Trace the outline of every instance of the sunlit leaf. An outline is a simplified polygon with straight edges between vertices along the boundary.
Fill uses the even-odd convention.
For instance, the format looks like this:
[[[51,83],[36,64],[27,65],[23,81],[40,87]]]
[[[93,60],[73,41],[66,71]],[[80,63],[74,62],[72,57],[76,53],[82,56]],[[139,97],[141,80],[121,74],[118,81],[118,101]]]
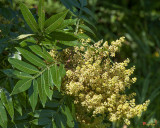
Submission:
[[[39,70],[30,64],[27,63],[17,59],[11,58],[9,58],[9,62],[16,68],[20,70],[30,74],[34,74],[39,72]]]
[[[19,80],[16,84],[11,94],[11,95],[18,94],[18,93],[26,91],[28,88],[29,90],[30,85],[31,87],[32,79],[25,79],[23,80]]]
[[[34,32],[38,32],[38,28],[39,28],[37,23],[29,9],[23,4],[21,4],[20,8],[23,16],[25,20],[32,30]]]

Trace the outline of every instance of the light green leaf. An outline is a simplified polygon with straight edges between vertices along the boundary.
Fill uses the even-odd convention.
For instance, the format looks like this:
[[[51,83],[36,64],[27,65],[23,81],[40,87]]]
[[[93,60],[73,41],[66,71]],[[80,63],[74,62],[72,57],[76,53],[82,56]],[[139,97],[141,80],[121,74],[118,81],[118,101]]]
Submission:
[[[50,33],[57,29],[62,23],[64,20],[64,19],[68,12],[68,10],[64,12],[60,15],[58,16],[53,16],[50,18],[45,22],[45,26],[47,26],[49,27],[46,27],[45,32],[49,34]]]
[[[51,71],[53,82],[60,92],[61,82],[61,75],[59,71],[59,67],[55,64],[55,65],[51,67]]]
[[[53,59],[49,53],[47,52],[44,53],[41,48],[42,47],[40,47],[37,45],[31,45],[33,46],[29,46],[29,47],[34,53],[48,61],[51,62],[53,61]]]
[[[23,39],[34,35],[36,34],[23,34],[17,37],[18,40]]]
[[[43,30],[45,21],[45,17],[44,6],[44,0],[39,0],[38,11],[38,16],[39,16],[38,20],[39,26],[42,32]]]
[[[26,91],[28,88],[29,90],[30,85],[31,87],[32,79],[25,79],[23,80],[19,80],[16,84],[11,94],[11,95],[18,94],[18,93]]]
[[[23,4],[21,4],[20,8],[23,16],[25,20],[32,30],[34,32],[38,32],[38,25],[32,14],[28,8]]]
[[[59,71],[62,79],[66,74],[66,71],[64,67],[64,64],[61,64],[59,68]]]
[[[77,19],[66,19],[68,20],[64,20],[63,24],[59,27],[59,29],[63,29],[71,25],[76,25],[76,23]]]
[[[68,9],[67,11],[62,12],[54,15],[50,17],[50,18],[45,21],[45,28],[49,27],[51,25],[59,19],[61,18],[64,19],[65,18],[67,13],[68,13]]]
[[[71,46],[78,46],[82,45],[80,42],[76,41],[68,41],[70,42],[66,41],[60,41],[59,43],[64,45]]]
[[[38,69],[31,65],[27,63],[17,59],[13,58],[9,58],[9,62],[16,68],[20,70],[30,74],[34,74],[39,73]]]
[[[45,106],[45,104],[47,100],[47,96],[45,92],[45,82],[43,73],[40,77],[39,76],[37,80],[38,84],[38,88],[40,100],[43,106],[44,108]]]
[[[1,100],[2,102],[9,114],[13,121],[14,115],[14,111],[12,97],[8,95],[10,94],[6,91],[6,90],[2,89],[0,95],[1,93]]]
[[[64,41],[74,41],[78,39],[74,34],[69,33],[61,31],[55,31],[51,33],[50,32],[50,37],[55,40]]]
[[[48,27],[45,29],[45,32],[48,34],[56,30],[62,23],[64,19],[60,18]]]
[[[33,64],[40,67],[42,67],[40,66],[44,67],[47,65],[42,61],[44,60],[42,60],[38,57],[32,53],[24,49],[20,48],[16,48],[24,57],[24,58]]]
[[[33,111],[35,111],[36,106],[38,101],[38,84],[36,80],[33,80],[33,84],[32,85],[30,89],[29,87],[29,101],[31,105]]]
[[[52,87],[52,80],[51,73],[49,69],[47,69],[44,73],[45,85],[45,89],[44,87],[46,95],[48,96],[50,100],[52,99],[53,91],[49,88]]]
[[[7,122],[8,122],[7,118],[7,114],[3,105],[1,101],[0,102],[0,126],[2,126],[2,128],[7,128]]]

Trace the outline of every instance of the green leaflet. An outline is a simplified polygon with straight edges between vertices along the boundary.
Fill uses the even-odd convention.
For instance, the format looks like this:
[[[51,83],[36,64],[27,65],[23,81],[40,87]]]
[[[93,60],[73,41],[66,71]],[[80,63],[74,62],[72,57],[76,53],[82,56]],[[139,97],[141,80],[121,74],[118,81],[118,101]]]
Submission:
[[[17,78],[20,79],[29,79],[34,78],[32,76],[26,73],[15,70],[11,69],[5,69],[7,70],[2,70],[4,74],[5,73],[8,77],[16,78],[17,80]]]
[[[37,118],[39,119],[35,119],[30,122],[32,123],[39,126],[42,125],[46,125],[50,123],[51,123],[51,119],[47,118]]]
[[[51,71],[53,82],[60,92],[61,82],[61,78],[60,73],[58,69],[58,67],[55,63],[55,66],[51,67]]]
[[[67,13],[68,13],[68,9],[67,11],[62,12],[54,15],[50,17],[50,18],[45,21],[45,28],[49,27],[51,25],[56,21],[61,18],[64,19]]]
[[[74,41],[78,39],[74,34],[68,33],[61,31],[55,31],[51,33],[50,32],[50,37],[55,40],[64,41]]]
[[[52,84],[52,80],[51,73],[49,69],[48,69],[44,72],[45,86],[46,87],[44,87],[46,95],[48,96],[51,101],[52,98],[53,92],[54,91],[49,88],[53,86]]]
[[[49,34],[50,33],[57,29],[62,23],[64,20],[64,19],[68,12],[68,10],[64,12],[62,12],[62,13],[58,15],[58,14],[54,16],[53,16],[47,20],[46,19],[45,25],[46,27],[45,32]]]
[[[7,114],[3,105],[1,101],[0,102],[0,126],[2,126],[2,128],[7,128],[7,122],[8,122],[7,118]]]
[[[88,26],[84,25],[79,25],[79,27],[83,29],[88,32],[89,32],[95,36],[95,34],[92,30],[92,28],[91,30]]]
[[[13,97],[13,99],[14,107],[17,112],[22,116],[22,108],[20,103],[19,100],[15,94]]]
[[[20,8],[23,16],[25,20],[32,30],[34,32],[38,32],[38,23],[37,25],[36,21],[33,16],[29,9],[23,4],[21,4]]]
[[[83,7],[87,5],[87,0],[80,0],[81,7]]]
[[[35,111],[36,106],[38,101],[38,84],[36,80],[33,80],[33,84],[32,84],[31,88],[29,88],[28,94],[29,92],[28,96],[29,94],[29,101],[31,105],[33,111]]]
[[[23,80],[19,80],[16,84],[11,94],[11,95],[18,94],[18,93],[26,91],[28,88],[29,90],[30,85],[31,87],[32,79],[25,79]]]
[[[51,62],[53,61],[53,58],[49,55],[51,54],[47,53],[42,52],[41,46],[40,48],[38,45],[31,45],[33,46],[29,46],[29,47],[34,53],[48,61]]]
[[[59,27],[59,29],[63,29],[71,25],[76,25],[76,23],[77,19],[66,19],[68,20],[64,20],[63,24]]]
[[[56,113],[56,111],[55,110],[47,109],[40,109],[42,110],[37,110],[33,113],[31,113],[32,116],[36,118],[41,118],[39,117],[44,118],[46,117],[49,118],[53,117]]]
[[[74,126],[74,121],[70,110],[68,106],[66,106],[62,109],[62,113],[64,113],[67,118],[67,125],[71,128],[75,127]]]
[[[43,73],[40,77],[39,76],[37,80],[38,84],[38,88],[40,100],[43,106],[44,108],[45,106],[45,104],[47,100],[47,96],[45,92],[45,84],[44,75]]]
[[[24,57],[26,59],[33,64],[37,66],[42,67],[46,66],[46,64],[42,61],[44,60],[42,60],[38,57],[32,53],[24,49],[20,48],[16,48]]]
[[[64,64],[61,64],[59,68],[59,71],[61,75],[61,79],[62,78],[66,75],[66,71],[64,67]]]
[[[38,11],[38,16],[39,16],[38,20],[39,26],[41,31],[43,32],[44,25],[45,21],[45,17],[44,6],[44,0],[39,0]]]
[[[9,58],[9,62],[16,68],[20,70],[30,74],[34,74],[39,73],[38,69],[31,65],[27,63],[17,59],[13,58]]]
[[[23,34],[17,37],[18,40],[23,39],[34,35],[36,34]]]
[[[60,18],[48,27],[45,29],[45,32],[48,34],[52,32],[58,28],[62,23],[64,19],[62,18]]]
[[[55,65],[51,67],[51,71],[53,82],[60,92],[61,83],[62,79],[65,75],[65,72],[64,65],[62,65],[62,64],[58,66],[55,64]]]
[[[6,91],[6,90],[2,89],[0,95],[1,93],[1,100],[2,102],[9,114],[13,121],[14,115],[14,111],[12,97],[8,95],[10,94]]]
[[[56,114],[55,118],[54,118],[56,126],[59,128],[66,128],[66,118],[64,114],[59,113],[57,114]]]

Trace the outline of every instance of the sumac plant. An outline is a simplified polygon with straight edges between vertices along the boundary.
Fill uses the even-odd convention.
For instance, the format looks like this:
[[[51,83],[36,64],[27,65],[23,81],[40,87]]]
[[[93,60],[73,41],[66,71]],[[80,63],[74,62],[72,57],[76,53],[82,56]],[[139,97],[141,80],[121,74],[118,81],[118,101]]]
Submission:
[[[15,48],[17,52],[15,56],[9,56],[8,60],[11,65],[9,69],[3,69],[2,72],[6,75],[7,79],[1,84],[0,93],[0,126],[3,128],[66,128],[85,128],[97,128],[110,127],[111,122],[118,122],[129,125],[130,123],[130,118],[137,116],[141,116],[142,112],[146,110],[148,105],[149,101],[136,106],[134,97],[135,93],[128,95],[125,94],[125,89],[130,87],[130,85],[136,81],[136,78],[129,78],[133,73],[135,67],[128,69],[126,68],[130,60],[128,59],[120,63],[111,61],[113,58],[124,40],[123,36],[118,40],[111,42],[110,45],[102,40],[95,43],[96,37],[94,30],[92,32],[93,25],[82,16],[82,12],[91,12],[86,8],[87,2],[86,0],[74,1],[69,0],[67,1],[74,4],[73,9],[66,1],[62,0],[62,2],[69,10],[56,14],[47,19],[45,17],[44,4],[44,0],[39,0],[38,11],[38,19],[35,18],[27,7],[23,4],[20,5],[21,12],[32,33],[23,34],[18,36],[15,40],[20,43]],[[66,19],[64,18],[68,16],[71,18]],[[73,12],[76,8],[77,12]]]

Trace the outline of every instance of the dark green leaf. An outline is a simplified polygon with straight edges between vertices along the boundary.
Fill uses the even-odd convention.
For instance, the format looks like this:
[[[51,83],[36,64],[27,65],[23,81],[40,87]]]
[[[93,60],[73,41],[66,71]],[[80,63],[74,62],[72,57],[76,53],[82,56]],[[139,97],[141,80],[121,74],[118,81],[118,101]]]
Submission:
[[[28,8],[23,4],[21,4],[20,8],[23,16],[25,20],[32,30],[34,32],[38,32],[38,25],[32,14]]]
[[[36,118],[47,118],[45,117],[49,118],[53,117],[56,113],[56,111],[48,109],[40,109],[42,110],[37,110],[33,113],[31,113],[32,116]]]
[[[82,7],[86,6],[87,4],[87,0],[80,0],[81,6]]]
[[[38,20],[39,26],[42,32],[43,30],[45,21],[45,17],[44,6],[44,0],[39,0],[38,10],[38,14],[39,18]]]
[[[54,119],[57,127],[60,128],[66,128],[66,119],[65,115],[61,114],[58,113],[55,117]]]
[[[30,122],[36,125],[46,125],[50,123],[51,123],[51,119],[47,118],[38,118],[40,119],[35,119]]]
[[[2,128],[7,128],[7,122],[8,122],[7,118],[7,114],[5,109],[1,101],[0,102],[0,126],[2,126]]]
[[[26,73],[17,71],[18,70],[9,69],[5,69],[7,70],[2,70],[4,74],[5,74],[9,77],[21,79],[29,79],[34,78],[32,76]]]
[[[69,33],[61,31],[55,31],[51,33],[50,36],[51,37],[53,38],[51,39],[62,41],[74,41],[78,39],[74,34]]]
[[[11,94],[11,95],[18,94],[18,93],[26,91],[28,88],[29,90],[30,85],[31,87],[32,79],[25,79],[23,80],[19,80],[16,84]]]
[[[29,101],[31,105],[33,111],[35,111],[36,106],[38,101],[38,85],[36,80],[33,80],[33,84],[32,85],[30,89],[29,87]]]
[[[62,109],[62,113],[64,113],[67,118],[67,125],[71,128],[75,127],[74,126],[74,121],[72,115],[68,106],[66,106]]]
[[[14,102],[14,107],[17,112],[22,116],[22,108],[18,98],[16,97],[18,96],[14,96],[13,101],[14,101],[13,104]]]
[[[84,25],[79,25],[79,27],[86,31],[92,33],[90,34],[96,35],[94,33],[88,26]]]
[[[60,106],[59,100],[52,99],[54,100],[50,101],[49,100],[46,104],[46,107],[53,108],[58,108],[56,107]]]
[[[20,48],[16,48],[24,57],[24,58],[33,64],[40,67],[42,67],[40,66],[44,67],[47,65],[42,61],[44,60],[42,60],[38,57],[30,52],[24,49]]]
[[[16,68],[20,70],[30,74],[34,74],[39,73],[38,69],[31,65],[27,63],[17,59],[11,58],[9,58],[9,62]]]
[[[83,10],[83,11],[94,18],[95,19],[94,13],[91,13],[93,12],[89,10],[89,9],[85,7],[81,9]]]
[[[1,100],[2,102],[9,114],[12,119],[14,118],[14,111],[12,97],[8,95],[10,94],[6,91],[7,90],[2,89],[0,95],[1,93]]]

